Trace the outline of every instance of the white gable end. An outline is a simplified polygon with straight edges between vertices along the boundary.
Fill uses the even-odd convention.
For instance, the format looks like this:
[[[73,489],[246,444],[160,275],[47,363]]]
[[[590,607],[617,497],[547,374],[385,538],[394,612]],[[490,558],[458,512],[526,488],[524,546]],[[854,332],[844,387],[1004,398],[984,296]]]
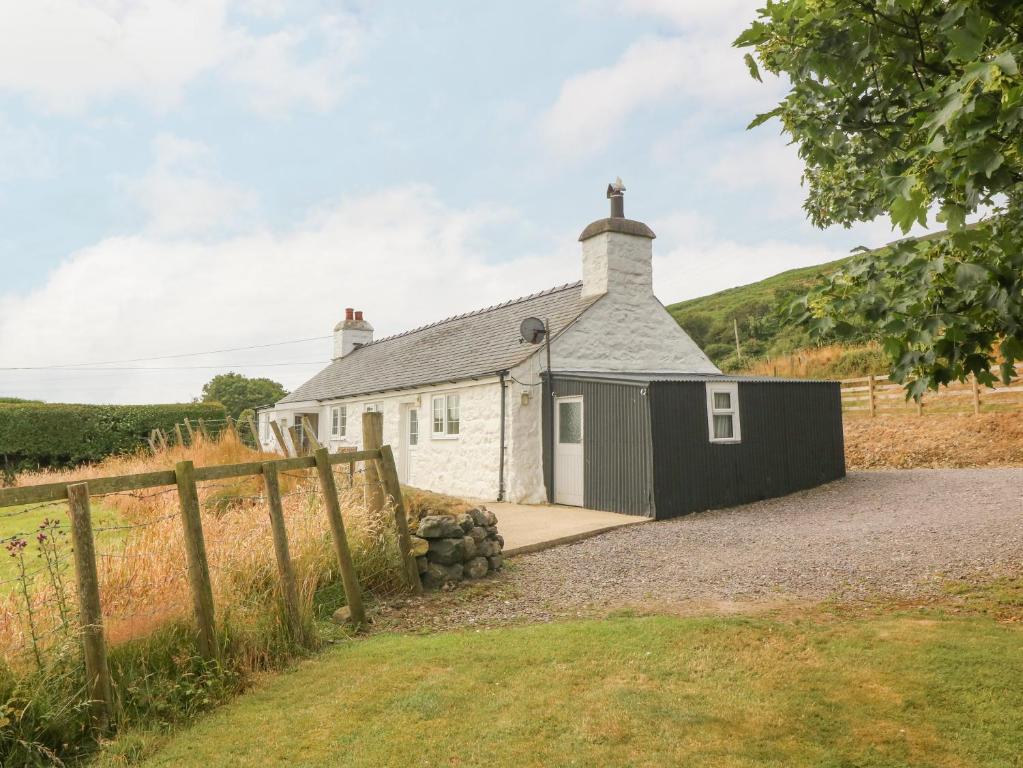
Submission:
[[[720,373],[717,368],[653,295],[633,295],[609,294],[592,306],[552,344],[552,367],[554,371],[636,372]]]

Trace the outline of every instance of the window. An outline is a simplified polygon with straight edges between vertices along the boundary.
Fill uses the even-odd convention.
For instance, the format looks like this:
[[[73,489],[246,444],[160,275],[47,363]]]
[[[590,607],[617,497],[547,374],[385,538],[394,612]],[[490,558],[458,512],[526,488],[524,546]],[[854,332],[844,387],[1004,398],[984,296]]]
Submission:
[[[460,396],[456,394],[434,396],[432,403],[433,436],[437,438],[448,438],[457,437],[460,433]]]
[[[737,443],[741,441],[738,398],[738,383],[710,383],[706,384],[707,394],[708,420],[710,442]]]
[[[336,406],[331,409],[331,436],[335,438],[342,438],[347,436],[347,406],[341,406]]]
[[[582,404],[581,400],[558,401],[558,442],[562,444],[581,444],[583,439]]]
[[[408,410],[408,431],[408,442],[410,446],[416,446],[418,443],[419,430],[418,413],[418,409],[413,408]]]
[[[367,412],[374,412],[383,413],[383,402],[367,403],[363,411]]]

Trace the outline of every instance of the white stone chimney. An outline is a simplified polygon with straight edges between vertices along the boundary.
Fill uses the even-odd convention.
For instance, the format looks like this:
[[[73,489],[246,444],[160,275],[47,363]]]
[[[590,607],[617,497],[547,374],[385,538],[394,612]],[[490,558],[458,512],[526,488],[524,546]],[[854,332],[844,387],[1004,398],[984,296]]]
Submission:
[[[607,196],[610,201],[610,218],[596,220],[586,227],[578,239],[582,242],[583,264],[583,276],[582,297],[590,297],[611,293],[618,295],[652,296],[652,241],[656,236],[647,225],[624,217],[624,185],[619,177],[607,190]]]
[[[345,319],[337,324],[334,329],[334,348],[333,359],[339,359],[349,354],[358,347],[363,346],[372,342],[374,329],[368,322],[364,320],[362,311],[357,311],[352,308],[345,308]]]

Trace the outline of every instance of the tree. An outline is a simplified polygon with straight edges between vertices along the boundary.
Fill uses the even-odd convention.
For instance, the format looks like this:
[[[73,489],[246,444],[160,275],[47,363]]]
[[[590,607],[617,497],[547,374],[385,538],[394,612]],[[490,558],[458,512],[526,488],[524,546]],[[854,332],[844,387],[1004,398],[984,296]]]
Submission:
[[[751,75],[760,81],[759,66],[790,81],[788,92],[775,109],[754,118],[750,129],[776,117],[797,147],[805,166],[806,212],[816,226],[849,225],[885,214],[905,233],[916,223],[942,222],[948,230],[944,236],[906,240],[878,252],[863,253],[798,304],[797,316],[817,334],[845,334],[865,320],[875,327],[898,380],[907,382],[910,396],[974,373],[982,383],[993,384],[997,368],[1007,383],[1017,360],[1023,359],[1023,91],[1023,5],[1016,0],[786,0],[768,3],[734,44],[755,49],[745,56]],[[966,225],[968,215],[983,216],[977,224]]]
[[[266,378],[250,378],[231,372],[215,376],[203,386],[201,399],[203,402],[216,401],[224,405],[229,415],[236,419],[247,409],[274,403],[289,394],[279,383]]]

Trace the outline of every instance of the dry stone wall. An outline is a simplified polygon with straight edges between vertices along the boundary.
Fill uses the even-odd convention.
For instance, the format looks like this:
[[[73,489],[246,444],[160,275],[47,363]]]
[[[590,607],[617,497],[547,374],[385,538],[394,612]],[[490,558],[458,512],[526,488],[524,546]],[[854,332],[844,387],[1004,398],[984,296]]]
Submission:
[[[438,588],[467,579],[478,579],[502,568],[504,539],[498,532],[496,515],[484,507],[478,507],[458,515],[429,515],[420,520],[416,536],[412,537],[413,549],[424,586],[428,588]]]

